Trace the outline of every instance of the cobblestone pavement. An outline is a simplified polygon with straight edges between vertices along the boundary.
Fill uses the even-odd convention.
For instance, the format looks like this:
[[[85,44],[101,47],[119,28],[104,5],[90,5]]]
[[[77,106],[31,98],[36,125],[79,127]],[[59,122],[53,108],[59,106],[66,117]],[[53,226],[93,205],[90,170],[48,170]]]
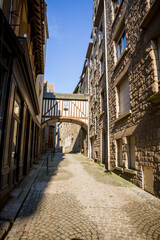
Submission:
[[[78,154],[56,154],[53,161],[49,161],[49,174],[46,173],[46,166],[43,166],[15,222],[6,239],[31,239],[38,240],[42,239],[69,240],[110,239],[116,240],[160,239],[160,200],[125,181],[113,174],[105,173],[103,168],[91,161]]]

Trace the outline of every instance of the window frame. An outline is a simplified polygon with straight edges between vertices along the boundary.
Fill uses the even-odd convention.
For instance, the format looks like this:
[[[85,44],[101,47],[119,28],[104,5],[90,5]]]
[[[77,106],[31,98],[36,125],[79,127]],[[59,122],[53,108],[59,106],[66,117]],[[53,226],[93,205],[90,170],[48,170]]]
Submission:
[[[117,61],[120,59],[123,53],[127,47],[127,42],[126,31],[125,27],[124,27],[121,32],[115,43],[116,47],[116,55]],[[118,54],[119,50],[118,51],[118,46],[120,46],[119,41],[120,43],[120,39],[122,42],[122,50],[120,51],[120,55]],[[126,42],[125,47],[123,47],[123,38],[122,37],[125,32],[125,36]]]
[[[104,60],[103,53],[100,59],[100,75],[101,77],[104,72]]]
[[[116,161],[117,165],[116,163],[117,166],[122,168],[123,166],[123,152],[122,147],[123,143],[122,145],[122,139],[117,139],[116,142],[117,149],[116,154]]]
[[[126,76],[122,78],[120,82],[116,85],[116,93],[117,97],[116,95],[117,103],[116,105],[117,107],[116,111],[117,115],[116,113],[117,118],[121,117],[122,116],[131,110],[130,99],[130,89],[128,78],[128,76]],[[129,99],[129,106],[128,103],[128,98],[127,101],[123,102],[122,103],[121,95],[122,95],[120,87],[122,87],[122,85],[126,80],[128,83],[128,89],[129,91],[126,93],[129,93],[128,95]],[[127,105],[128,105],[128,109],[126,106],[126,109],[125,108],[124,106]],[[125,110],[121,111],[124,107]],[[122,99],[125,100],[127,99]],[[122,105],[123,107],[122,109]]]
[[[114,15],[115,17],[117,13],[120,6],[122,2],[122,0],[112,0],[113,12],[114,10]]]
[[[128,162],[128,169],[135,170],[135,136],[133,135],[129,136],[127,138],[128,151],[127,156],[128,154],[128,160],[127,158]]]
[[[101,92],[100,99],[100,106],[101,114],[104,110],[104,92]]]

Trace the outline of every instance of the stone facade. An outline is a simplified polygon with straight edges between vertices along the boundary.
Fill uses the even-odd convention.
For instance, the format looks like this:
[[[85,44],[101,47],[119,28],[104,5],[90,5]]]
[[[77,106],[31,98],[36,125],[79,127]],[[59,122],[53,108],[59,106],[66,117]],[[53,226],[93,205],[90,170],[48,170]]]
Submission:
[[[113,171],[140,187],[153,194],[160,196],[160,136],[159,132],[160,126],[160,108],[159,104],[160,100],[159,86],[160,62],[160,31],[159,22],[160,18],[159,13],[160,7],[158,1],[151,1],[147,0],[143,1],[127,1],[123,0],[119,1],[105,1],[106,15],[106,22],[104,23],[104,0],[97,1],[95,0],[93,10],[93,29],[92,33],[93,45],[92,52],[89,59],[90,63],[89,69],[90,73],[90,129],[91,157],[101,161],[101,150],[105,147],[105,162],[108,162]],[[101,132],[106,133],[106,84],[105,79],[108,79],[109,109],[109,138],[110,150],[108,153],[106,147],[101,145]],[[102,61],[98,61],[107,59],[107,75],[104,67],[103,74],[99,74]],[[107,54],[105,57],[104,35],[104,24],[106,27],[106,32]],[[103,112],[101,109],[101,93],[104,93],[103,108]],[[101,36],[103,40],[101,44]],[[105,145],[107,141],[105,137]],[[110,155],[110,159],[106,157]]]
[[[90,53],[87,57],[88,57],[89,77],[89,117],[90,121],[89,126],[90,150],[90,157],[101,164],[105,164],[106,154],[106,150],[105,152],[106,146],[106,89],[105,66],[105,57],[104,52],[105,54],[104,35],[104,16],[103,12],[100,13],[99,18],[99,23],[95,27],[96,12],[98,8],[98,2],[94,0],[93,13],[93,27],[91,36],[93,41],[92,45],[92,49]]]
[[[59,147],[63,153],[76,152],[81,152],[87,155],[87,151],[86,146],[87,148],[87,144],[85,141],[86,135],[86,131],[79,125],[72,123],[60,123],[58,127],[59,135]]]

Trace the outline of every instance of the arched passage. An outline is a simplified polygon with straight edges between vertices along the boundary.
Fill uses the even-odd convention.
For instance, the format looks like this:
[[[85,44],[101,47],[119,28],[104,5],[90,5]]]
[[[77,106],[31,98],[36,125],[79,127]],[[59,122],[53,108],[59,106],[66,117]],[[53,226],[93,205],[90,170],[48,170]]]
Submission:
[[[83,121],[72,118],[58,117],[57,118],[53,118],[49,119],[46,121],[42,123],[42,129],[46,126],[53,123],[59,122],[63,122],[74,123],[79,125],[85,129],[87,132],[88,126],[84,121],[83,123]]]

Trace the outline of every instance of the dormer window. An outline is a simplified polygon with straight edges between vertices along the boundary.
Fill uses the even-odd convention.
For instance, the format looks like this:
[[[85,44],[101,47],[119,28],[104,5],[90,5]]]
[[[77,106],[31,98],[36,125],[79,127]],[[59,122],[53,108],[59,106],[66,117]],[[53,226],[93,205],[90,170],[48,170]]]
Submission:
[[[118,40],[116,45],[117,55],[117,61],[119,59],[123,52],[126,47],[127,44],[126,39],[126,32],[127,31],[123,30]]]

